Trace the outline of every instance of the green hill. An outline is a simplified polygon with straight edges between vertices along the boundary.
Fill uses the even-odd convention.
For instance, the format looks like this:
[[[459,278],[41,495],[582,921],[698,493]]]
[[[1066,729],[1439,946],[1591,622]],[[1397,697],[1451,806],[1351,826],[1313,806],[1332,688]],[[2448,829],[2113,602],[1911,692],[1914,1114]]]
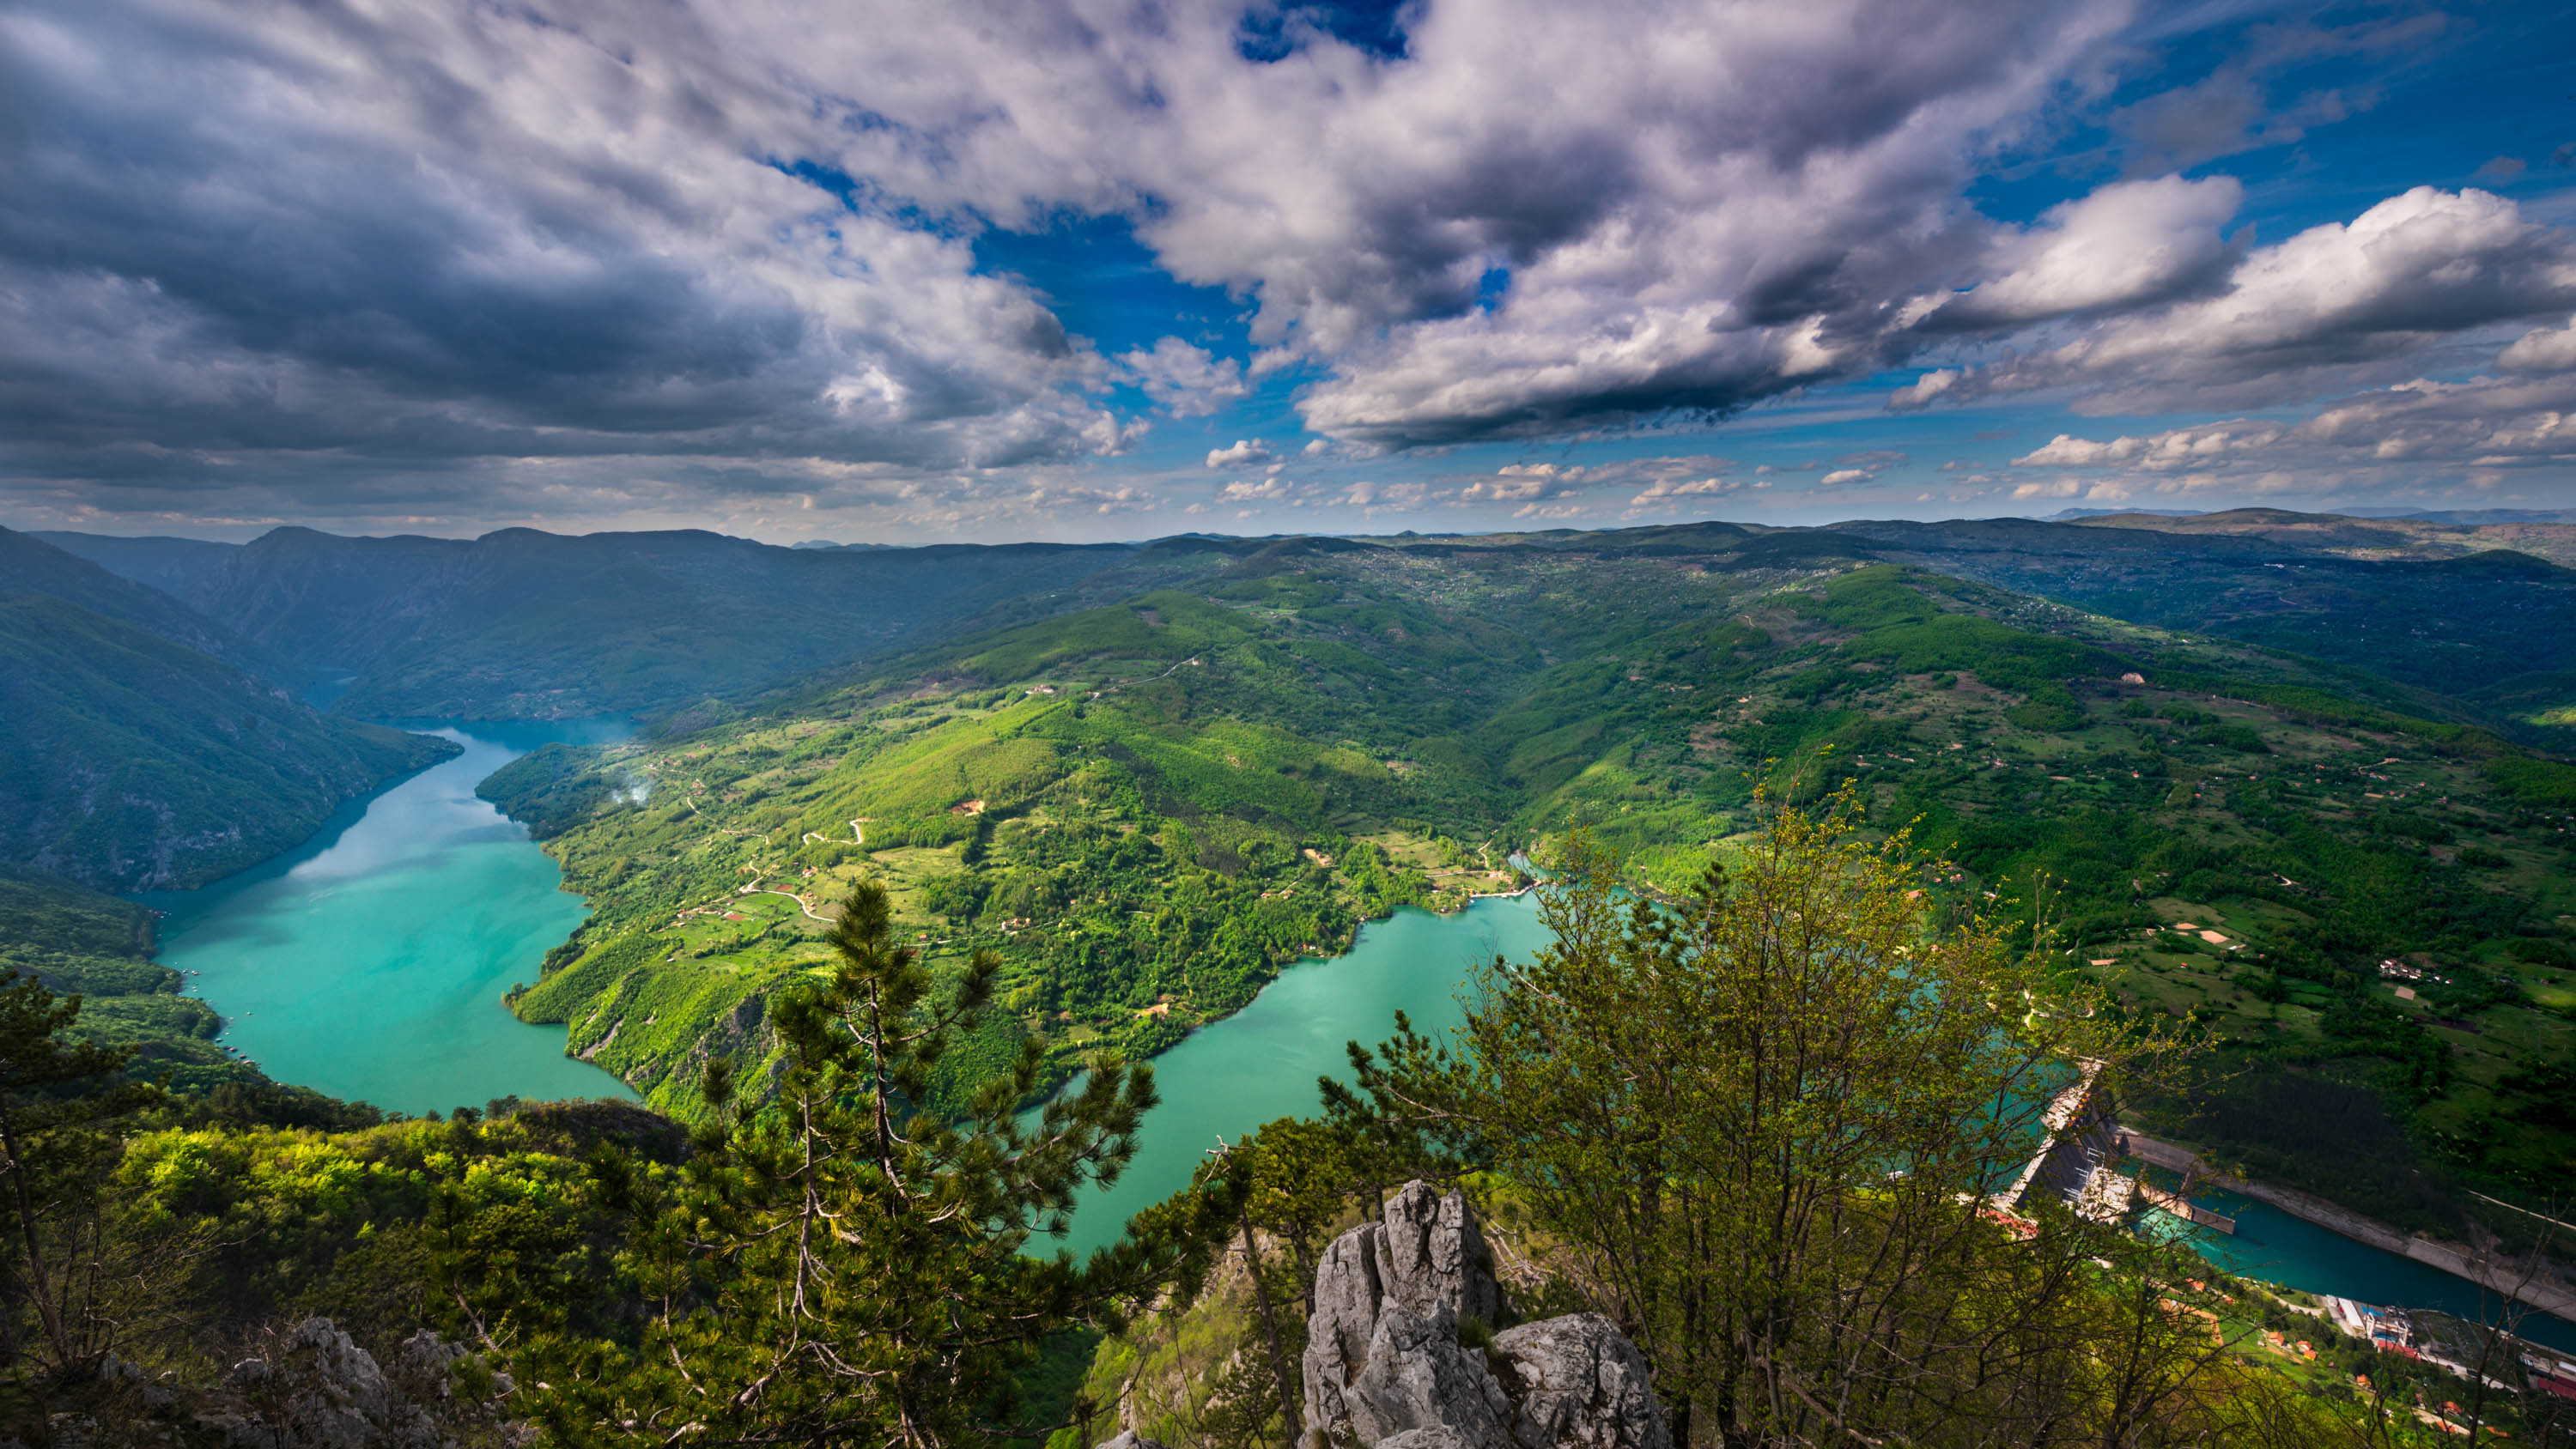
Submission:
[[[1708,531],[1693,537],[1280,542],[1240,551],[1200,584],[957,641],[860,680],[778,697],[715,729],[599,750],[540,752],[485,782],[485,792],[533,824],[598,911],[516,1003],[674,1110],[689,1112],[700,1051],[759,1056],[765,993],[823,958],[811,917],[862,873],[889,881],[913,929],[947,958],[992,944],[1010,961],[1006,999],[1055,1043],[1057,1069],[1103,1038],[1150,1051],[1239,1006],[1281,966],[1397,903],[1449,904],[1514,882],[1505,856],[1581,822],[1628,855],[1641,888],[1682,885],[1760,818],[1754,791],[1801,799],[1849,783],[1889,828],[1907,823],[1991,888],[2026,893],[2045,871],[2073,970],[2116,982],[2133,1010],[2168,1013],[2230,1061],[2291,1069],[2359,1096],[2394,1123],[2374,1165],[2332,1164],[2396,1216],[2418,1162],[2444,1158],[2491,1184],[2531,1188],[2576,1162],[2576,1135],[2552,1116],[2552,1075],[2575,1060],[2566,799],[2552,794],[2565,766],[2521,754],[2465,703],[2324,663],[2118,621],[1955,577],[1833,557],[1829,538]],[[2201,1126],[2302,1181],[2325,1173],[2290,1117]],[[2439,980],[2401,999],[2377,963],[2402,959]]]
[[[180,974],[153,961],[153,912],[20,867],[0,866],[0,970],[37,977],[50,991],[84,998],[75,1033],[104,1044],[137,1048],[131,1074],[145,1078],[166,1078],[182,1090],[209,1091],[228,1083],[265,1083],[263,1075],[214,1044],[222,1021],[201,999],[180,995]]]
[[[192,887],[256,863],[309,837],[340,804],[384,780],[454,753],[445,741],[318,715],[286,693],[214,658],[62,599],[25,593],[0,599],[0,736],[0,860],[28,864],[104,890]]]
[[[250,673],[282,684],[302,681],[306,671],[280,655],[229,630],[189,608],[150,580],[139,581],[47,542],[45,536],[0,528],[0,596],[42,595],[63,599],[84,609],[234,665]],[[227,546],[183,540],[144,541],[219,550]],[[99,539],[110,544],[124,541]]]

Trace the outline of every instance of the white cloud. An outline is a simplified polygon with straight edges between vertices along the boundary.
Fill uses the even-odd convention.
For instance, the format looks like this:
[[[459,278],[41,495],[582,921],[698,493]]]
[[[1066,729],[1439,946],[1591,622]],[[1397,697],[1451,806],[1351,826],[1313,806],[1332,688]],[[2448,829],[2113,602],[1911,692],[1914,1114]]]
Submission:
[[[1541,463],[1504,465],[1493,475],[1470,482],[1459,496],[1464,502],[1514,502],[1564,497],[1580,492],[1585,485],[1586,469]]]
[[[1933,300],[1922,314],[1930,327],[2009,327],[2085,312],[2128,309],[2216,281],[2232,258],[2219,232],[2241,203],[2242,189],[2233,178],[2216,177],[2195,181],[2171,175],[2157,180],[2115,183],[2049,210],[2031,230],[1998,236],[1985,267],[1992,277],[1963,294]],[[1940,391],[1928,375],[1914,385],[1922,399]]]
[[[2409,355],[2446,336],[2503,322],[2563,311],[2576,303],[2576,238],[2524,217],[2515,202],[2472,188],[2453,193],[2421,186],[2373,206],[2349,224],[2325,224],[2248,255],[2230,274],[2222,291],[2099,323],[2056,347],[1969,373],[1939,390],[1948,397],[2071,385],[2086,390],[2077,407],[2090,412],[2159,411],[2197,404],[2257,403],[2314,395],[2323,380],[2370,380],[2370,364],[2409,368]]]
[[[1240,439],[1231,446],[1212,450],[1206,455],[1205,466],[1211,469],[1244,466],[1271,462],[1275,456],[1262,439]]]
[[[1660,479],[1630,499],[1630,508],[1645,508],[1680,499],[1727,495],[1762,485],[1740,480],[1711,476],[1693,479]]]
[[[2526,334],[2504,349],[2498,359],[2498,366],[2510,371],[2525,372],[2555,372],[2576,370],[2576,319],[2572,319],[2567,326],[2555,329],[2539,329]]]
[[[2015,467],[2128,467],[2151,472],[2168,472],[2209,467],[2233,455],[2264,450],[2278,443],[2289,431],[2284,425],[2238,421],[2165,431],[2146,437],[2122,436],[2106,441],[2092,441],[2061,434],[2031,453],[2010,460]]]
[[[1158,405],[1175,417],[1204,416],[1249,393],[1242,365],[1233,359],[1218,357],[1184,340],[1166,335],[1151,350],[1134,349],[1118,357],[1129,378]]]
[[[1402,8],[1400,62],[1294,24],[1284,56],[1247,58],[1240,0],[1050,0],[1009,14],[873,0],[738,7],[547,0],[543,5],[169,6],[154,0],[28,0],[0,12],[0,73],[19,123],[0,131],[0,405],[20,490],[75,480],[88,502],[183,509],[189,495],[292,514],[363,498],[382,512],[437,518],[504,487],[529,508],[668,509],[798,486],[891,487],[833,470],[887,468],[921,491],[900,505],[930,519],[1006,506],[990,480],[1126,451],[1144,431],[1111,389],[1132,384],[1165,416],[1204,417],[1294,374],[1293,406],[1337,458],[1480,438],[1553,436],[1671,413],[1704,416],[1924,358],[1900,405],[2030,387],[2075,387],[2098,409],[2310,395],[2400,380],[2427,339],[2576,309],[2567,238],[2487,193],[2418,191],[2240,258],[2219,237],[2238,199],[2224,178],[2118,180],[2018,228],[1992,222],[1968,198],[1998,157],[2063,133],[2138,54],[2132,0],[1741,0],[1725,5],[1458,0]],[[1120,216],[1163,269],[1239,304],[1249,358],[1209,351],[1202,315],[1109,358],[1031,280],[979,270],[979,233]],[[2277,27],[2224,82],[2129,113],[2116,130],[2133,175],[2355,112],[2367,98],[2319,96],[2296,116],[2241,104],[2286,58],[2406,43],[2399,29]],[[1530,504],[1666,478],[1564,473],[1482,479],[1479,501]],[[2003,362],[1964,350],[2002,335],[2024,350]],[[2556,366],[2533,341],[2501,366]],[[1079,511],[1126,502],[1041,492]]]
[[[2017,485],[2011,495],[2016,499],[2051,498],[2071,498],[2085,492],[2085,483],[2075,479],[2060,479],[2044,482],[2027,482]]]
[[[2237,419],[2100,440],[2064,434],[2012,461],[2016,467],[2073,470],[2109,481],[2125,478],[2150,491],[2168,493],[2232,489],[2251,494],[2299,493],[2350,500],[2383,494],[2411,494],[2431,483],[2494,483],[2518,469],[2561,469],[2576,462],[2576,372],[2529,378],[2481,378],[2455,384],[2422,380],[2348,395],[2318,408],[2303,420]]]
[[[1819,486],[1829,487],[1873,481],[1876,475],[1864,469],[1839,469],[1826,473],[1819,481]]]
[[[1290,496],[1291,486],[1288,480],[1273,475],[1257,481],[1239,480],[1228,483],[1218,496],[1220,502],[1268,501],[1282,500]]]

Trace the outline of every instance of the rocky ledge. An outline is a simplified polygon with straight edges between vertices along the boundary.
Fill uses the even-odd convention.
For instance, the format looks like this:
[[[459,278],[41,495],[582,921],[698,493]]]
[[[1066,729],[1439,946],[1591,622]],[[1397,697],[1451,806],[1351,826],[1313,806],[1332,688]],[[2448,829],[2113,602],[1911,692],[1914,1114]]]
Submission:
[[[1597,1314],[1567,1315],[1514,1326],[1482,1234],[1464,1197],[1414,1181],[1387,1202],[1380,1221],[1353,1228],[1331,1243],[1318,1269],[1305,1356],[1305,1443],[1351,1449],[1673,1449],[1642,1353],[1611,1321]]]

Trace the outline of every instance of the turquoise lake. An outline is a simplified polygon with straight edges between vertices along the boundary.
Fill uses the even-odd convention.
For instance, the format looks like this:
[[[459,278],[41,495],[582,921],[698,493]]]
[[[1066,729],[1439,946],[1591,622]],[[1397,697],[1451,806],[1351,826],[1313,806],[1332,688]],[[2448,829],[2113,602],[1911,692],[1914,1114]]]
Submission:
[[[1527,961],[1547,940],[1534,894],[1477,901],[1448,917],[1408,907],[1361,928],[1352,953],[1333,959],[1304,961],[1287,969],[1244,1010],[1201,1031],[1152,1060],[1162,1103],[1144,1119],[1136,1157],[1113,1188],[1086,1194],[1062,1245],[1082,1254],[1114,1239],[1130,1215],[1182,1188],[1220,1137],[1232,1144],[1269,1120],[1319,1113],[1318,1076],[1351,1080],[1345,1044],[1354,1039],[1371,1046],[1392,1035],[1398,1009],[1426,1034],[1448,1031],[1463,1022],[1461,992],[1473,966],[1499,955]],[[1044,1252],[1057,1245],[1041,1239],[1030,1250]]]
[[[2235,1219],[2237,1232],[2232,1236],[2190,1227],[2157,1212],[2148,1220],[2163,1231],[2187,1236],[2200,1255],[2233,1273],[2312,1293],[2337,1295],[2385,1306],[2439,1310],[2470,1321],[2492,1321],[2499,1315],[2498,1297],[2461,1278],[2347,1238],[2262,1202],[2218,1189],[2195,1190],[2193,1201]],[[2528,1312],[2516,1330],[2523,1338],[2576,1353],[2576,1324],[2534,1310]]]
[[[543,954],[578,926],[588,909],[520,826],[474,795],[475,785],[513,758],[546,742],[593,743],[620,737],[623,725],[601,721],[558,724],[409,725],[459,742],[464,753],[346,807],[304,846],[199,891],[151,893],[138,898],[161,911],[160,958],[227,1019],[222,1040],[278,1080],[404,1112],[444,1111],[512,1094],[534,1099],[635,1095],[612,1074],[563,1055],[564,1027],[521,1024],[499,1003],[514,982],[535,980]]]

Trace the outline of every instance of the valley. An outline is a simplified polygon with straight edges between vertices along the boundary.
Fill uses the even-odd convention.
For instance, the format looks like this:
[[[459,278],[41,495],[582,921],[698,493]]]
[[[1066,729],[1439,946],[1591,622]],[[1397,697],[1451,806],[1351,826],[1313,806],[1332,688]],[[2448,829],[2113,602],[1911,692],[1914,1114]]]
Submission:
[[[127,651],[267,702],[268,727],[397,750],[389,790],[355,775],[291,849],[193,890],[145,892],[160,922],[71,886],[30,853],[1,948],[56,989],[85,991],[84,1030],[142,1053],[128,1068],[265,1130],[374,1130],[399,1158],[411,1114],[455,1113],[451,1136],[509,1143],[539,1098],[602,1098],[570,1121],[634,1142],[627,1099],[707,1133],[791,1080],[796,1003],[836,981],[839,904],[863,884],[887,891],[893,935],[949,987],[986,972],[992,1006],[924,1067],[916,1104],[955,1117],[1023,1069],[1019,1110],[1078,1100],[1102,1051],[1158,1064],[1164,1089],[1127,1175],[1068,1204],[1072,1249],[1110,1246],[1125,1218],[1187,1192],[1217,1144],[1316,1109],[1315,1077],[1352,1082],[1341,1044],[1457,1025],[1471,967],[1547,945],[1529,883],[1575,847],[1608,851],[1627,893],[1678,908],[1712,869],[1737,870],[1783,812],[1836,808],[1932,854],[1922,890],[2004,916],[2057,992],[2098,995],[2109,1021],[2181,1048],[2124,1089],[2125,1119],[2225,1166],[2434,1238],[2527,1248],[2575,1156],[2576,778],[2551,717],[2576,573],[2448,535],[2248,517],[2239,527],[1975,524],[1242,540],[1195,536],[935,565],[967,581],[939,594],[900,549],[854,551],[829,567],[882,574],[841,594],[910,600],[914,613],[777,640],[764,610],[725,611],[806,567],[688,537],[568,555],[540,536],[487,553],[611,560],[496,625],[491,558],[442,545],[321,569],[338,593],[277,587],[348,541],[281,540],[298,562],[140,541],[81,543],[47,567],[132,624],[31,589],[4,601],[27,619],[21,675],[114,729],[122,684],[61,692]],[[2478,1311],[2404,1260],[2248,1209],[2244,1238],[2196,1247],[2241,1272],[2375,1303]],[[409,637],[314,630],[404,577]],[[178,591],[148,609],[101,583],[76,552]],[[204,711],[153,727],[155,746],[233,737]],[[193,744],[208,780],[263,791],[257,769]],[[293,700],[322,675],[349,684],[321,714]],[[231,1152],[230,1127],[194,1125],[206,1152]],[[102,840],[133,829],[92,810]]]
[[[751,1045],[763,993],[822,961],[821,926],[775,889],[827,901],[860,876],[883,879],[934,958],[999,949],[1012,1009],[1047,1035],[1056,1079],[1101,1041],[1149,1054],[1238,1008],[1290,959],[1345,947],[1358,923],[1404,903],[1454,908],[1478,890],[1510,887],[1503,856],[1581,823],[1626,857],[1640,889],[1683,889],[1775,800],[1811,799],[1845,786],[1978,882],[2047,898],[2071,974],[2112,985],[2132,1010],[2175,1021],[2298,1108],[2247,1113],[2224,1106],[2253,1089],[2212,1086],[2190,1110],[2203,1140],[2409,1226],[2434,1227],[2455,1210],[2413,1186],[2433,1161],[2544,1192],[2576,1146],[2553,1119],[2557,1065],[2570,1057],[2566,767],[2522,752],[2457,702],[2395,681],[1887,566],[1788,570],[1664,546],[1584,555],[1525,545],[1269,546],[1200,586],[977,637],[889,672],[745,706],[746,719],[673,738],[528,757],[484,789],[534,828],[599,911],[514,1003],[685,1116],[699,1053]]]

